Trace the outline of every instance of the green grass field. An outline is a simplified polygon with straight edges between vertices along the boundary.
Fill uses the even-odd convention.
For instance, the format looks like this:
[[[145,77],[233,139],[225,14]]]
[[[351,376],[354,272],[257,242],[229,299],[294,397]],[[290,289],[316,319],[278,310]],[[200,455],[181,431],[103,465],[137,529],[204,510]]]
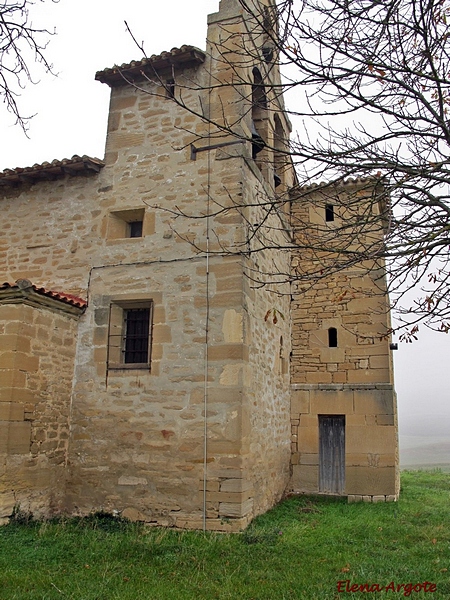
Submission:
[[[450,474],[438,472],[405,472],[402,476],[402,495],[399,503],[377,504],[350,504],[340,499],[297,497],[289,498],[267,514],[260,517],[242,534],[221,534],[165,530],[126,523],[99,515],[88,519],[51,522],[12,523],[0,529],[0,599],[19,600],[158,600],[211,599],[280,600],[284,599],[325,600],[338,598],[391,599],[408,597],[450,600]]]

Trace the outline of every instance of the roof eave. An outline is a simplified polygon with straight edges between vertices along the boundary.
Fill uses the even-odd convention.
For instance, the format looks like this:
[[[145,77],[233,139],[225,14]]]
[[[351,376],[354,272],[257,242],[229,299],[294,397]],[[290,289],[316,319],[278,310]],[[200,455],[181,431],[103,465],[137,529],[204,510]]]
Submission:
[[[80,299],[75,300],[63,294],[61,295],[55,292],[50,292],[32,285],[28,280],[19,280],[16,285],[3,284],[0,288],[0,305],[5,304],[13,304],[22,303],[39,308],[44,308],[65,313],[69,315],[77,317],[83,314],[86,310],[87,304],[84,300]]]
[[[183,46],[179,49],[175,48],[167,52],[127,64],[103,70],[96,73],[95,79],[112,87],[125,85],[135,81],[162,75],[172,72],[174,68],[182,69],[192,67],[197,67],[205,61],[206,55],[202,50],[192,46]]]
[[[34,183],[38,181],[44,181],[53,180],[64,177],[65,175],[74,176],[82,174],[97,174],[105,165],[104,161],[86,156],[82,156],[74,155],[71,159],[55,160],[50,163],[46,162],[29,167],[9,169],[0,172],[0,186],[12,186],[23,183]]]

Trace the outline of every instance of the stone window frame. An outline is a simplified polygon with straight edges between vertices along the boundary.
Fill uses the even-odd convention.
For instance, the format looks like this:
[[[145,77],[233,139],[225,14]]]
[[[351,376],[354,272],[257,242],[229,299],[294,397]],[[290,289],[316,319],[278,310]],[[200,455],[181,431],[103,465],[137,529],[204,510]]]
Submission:
[[[153,336],[154,310],[154,302],[151,298],[143,300],[115,300],[111,302],[109,311],[108,334],[107,359],[107,368],[109,371],[132,370],[147,370],[151,372]],[[125,362],[126,328],[126,318],[127,310],[136,309],[139,308],[149,308],[148,355],[148,360],[144,363]]]
[[[106,236],[108,240],[138,240],[143,238],[146,234],[145,220],[146,214],[145,208],[141,207],[137,208],[115,211],[111,211],[108,216],[107,232]],[[141,223],[141,235],[132,234],[136,231],[133,226],[130,225],[133,223]]]

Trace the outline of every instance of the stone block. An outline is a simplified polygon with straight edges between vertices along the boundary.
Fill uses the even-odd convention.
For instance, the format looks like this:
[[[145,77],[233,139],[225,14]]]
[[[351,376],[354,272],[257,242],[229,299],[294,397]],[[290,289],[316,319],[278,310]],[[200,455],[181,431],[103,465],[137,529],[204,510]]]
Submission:
[[[223,278],[216,279],[216,292],[232,291],[230,290],[237,291],[242,291],[243,287],[243,276],[244,275],[240,274],[233,277]]]
[[[291,394],[291,414],[294,418],[300,414],[308,414],[310,411],[310,394],[309,390],[294,390]]]
[[[371,369],[381,369],[388,370],[390,366],[390,357],[387,353],[385,356],[381,355],[375,356],[370,356],[369,359],[369,364]]]
[[[394,454],[397,447],[397,439],[395,427],[382,426],[346,426],[346,452],[349,454],[369,453],[384,454]]]
[[[21,322],[23,319],[24,308],[22,304],[16,303],[18,304],[2,304],[0,307],[0,319],[8,322],[15,321]]]
[[[154,234],[156,230],[155,225],[156,227],[156,216],[154,212],[146,212],[144,217],[143,228],[143,237]]]
[[[226,492],[222,491],[216,492],[206,492],[206,499],[211,502],[241,503],[249,498],[252,494],[252,488],[250,488],[246,491],[242,492]]]
[[[394,421],[394,415],[377,415],[376,417],[376,421],[379,426],[392,426],[395,424]]]
[[[349,426],[364,426],[367,424],[365,415],[361,414],[347,414],[346,417],[346,425]]]
[[[362,502],[362,496],[360,495],[348,495],[348,503]]]
[[[208,360],[211,361],[234,360],[244,360],[244,344],[219,344],[221,345],[208,346]]]
[[[301,430],[304,428],[318,428],[318,419],[317,414],[301,414],[300,416],[299,429],[299,435],[301,435]]]
[[[233,532],[238,532],[245,528],[248,524],[250,519],[249,516],[238,518],[232,518],[231,520],[218,518],[207,518],[206,523],[206,528],[208,531]],[[177,516],[175,524],[177,528],[193,530],[191,529],[203,529],[203,519],[199,517],[198,518],[186,516]]]
[[[396,467],[375,468],[365,467],[350,467],[346,466],[346,494],[358,494],[370,496],[387,495],[395,495],[396,491]]]
[[[234,309],[229,309],[224,312],[222,325],[222,329],[224,340],[226,344],[236,344],[234,343],[243,344],[243,317],[242,312],[239,312]]]
[[[349,383],[366,383],[389,382],[391,377],[389,370],[379,369],[356,369],[356,370],[348,372],[347,378]]]
[[[234,455],[244,453],[245,449],[244,446],[244,442],[240,440],[233,441],[217,440],[211,440],[208,444],[208,452],[212,455],[221,454],[230,455]]]
[[[143,133],[114,132],[110,137],[109,144],[109,149],[113,151],[113,150],[117,150],[126,149],[133,147],[140,146],[144,143],[145,137]]]
[[[385,415],[391,415],[395,414],[395,395],[392,389],[385,390],[374,388],[372,389],[362,390],[354,389],[354,410],[355,414],[375,415],[387,414]]]
[[[345,359],[345,348],[320,348],[320,361],[322,364],[333,363],[343,363]]]
[[[116,111],[121,111],[125,109],[130,108],[136,105],[137,100],[137,96],[136,92],[131,94],[123,95],[112,95],[110,105],[110,112],[112,113]]]
[[[317,465],[293,465],[292,484],[292,489],[294,492],[311,493],[318,493],[319,469]]]
[[[332,383],[332,373],[327,372],[323,371],[307,371],[305,375],[305,380],[307,384],[315,384],[328,383]]]
[[[3,369],[15,369],[31,373],[36,372],[39,367],[39,358],[23,352],[15,351],[11,352],[3,352],[0,356],[0,364]]]
[[[233,492],[238,493],[247,492],[253,489],[253,485],[250,481],[243,479],[238,479],[235,478],[231,479],[226,479],[220,482],[220,492]]]
[[[332,373],[332,382],[335,384],[343,383],[347,383],[347,373],[342,371],[338,372]]]
[[[3,351],[18,351],[26,353],[30,352],[31,341],[30,338],[18,335],[5,335],[7,334],[1,336],[1,347]]]
[[[208,388],[207,393],[208,405],[222,404],[227,407],[228,410],[240,408],[242,401],[242,389],[238,386],[233,387],[212,387]]]
[[[4,491],[0,493],[0,518],[7,518],[12,516],[15,507],[17,502],[15,495],[12,491]]]
[[[24,407],[22,404],[11,402],[0,402],[0,421],[24,421]]]
[[[166,343],[171,343],[172,341],[171,327],[167,325],[158,324],[160,325],[154,325],[152,333],[152,339],[153,343],[157,344]]]
[[[352,453],[346,452],[346,466],[357,466],[375,468],[381,468],[395,466],[396,464],[396,457],[395,453],[383,454],[373,452],[359,453]]]
[[[299,464],[304,465],[319,465],[319,455],[316,451],[316,453],[310,453],[300,452],[299,455],[300,456],[299,460]]]
[[[226,386],[239,386],[241,382],[241,377],[243,366],[240,364],[226,364],[223,368],[219,378],[219,384]]]
[[[133,507],[128,507],[122,511],[121,516],[126,519],[133,522],[151,522],[152,518],[139,510]]]
[[[298,446],[298,451],[301,453],[313,454],[317,454],[319,450],[319,430],[317,420],[315,425],[311,427],[299,427],[298,440],[297,442]]]
[[[207,480],[206,483],[206,489],[207,491],[218,492],[220,489],[220,482],[217,480]],[[205,486],[205,482],[201,479],[199,486],[199,491],[203,491]]]
[[[31,440],[31,422],[8,422],[2,421],[0,424],[0,453],[15,454],[26,454],[30,452]]]
[[[147,479],[145,478],[136,477],[132,476],[121,476],[118,480],[118,485],[128,486],[147,485],[148,483]]]
[[[318,414],[327,414],[332,415],[349,414],[353,413],[353,392],[348,390],[341,391],[331,390],[316,390],[311,393],[311,413]]]
[[[220,502],[219,507],[219,515],[222,517],[234,517],[239,518],[251,514],[253,507],[253,498],[250,498],[240,503],[228,502]]]
[[[386,499],[385,495],[374,495],[372,498],[372,502],[375,503],[385,502],[386,500]]]

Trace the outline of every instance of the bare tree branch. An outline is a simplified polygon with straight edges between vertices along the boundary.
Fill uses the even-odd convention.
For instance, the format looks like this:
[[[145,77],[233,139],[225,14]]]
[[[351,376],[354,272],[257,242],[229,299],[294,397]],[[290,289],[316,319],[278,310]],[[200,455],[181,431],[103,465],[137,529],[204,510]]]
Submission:
[[[51,72],[52,66],[45,57],[45,50],[47,46],[49,37],[54,33],[44,28],[35,27],[31,19],[30,8],[34,3],[30,0],[3,0],[0,4],[0,95],[6,105],[8,111],[14,115],[16,121],[26,133],[31,114],[26,116],[22,114],[18,101],[21,92],[25,87],[27,83],[35,83],[33,65],[37,63],[41,64],[45,72]],[[59,0],[51,0],[55,2]]]

